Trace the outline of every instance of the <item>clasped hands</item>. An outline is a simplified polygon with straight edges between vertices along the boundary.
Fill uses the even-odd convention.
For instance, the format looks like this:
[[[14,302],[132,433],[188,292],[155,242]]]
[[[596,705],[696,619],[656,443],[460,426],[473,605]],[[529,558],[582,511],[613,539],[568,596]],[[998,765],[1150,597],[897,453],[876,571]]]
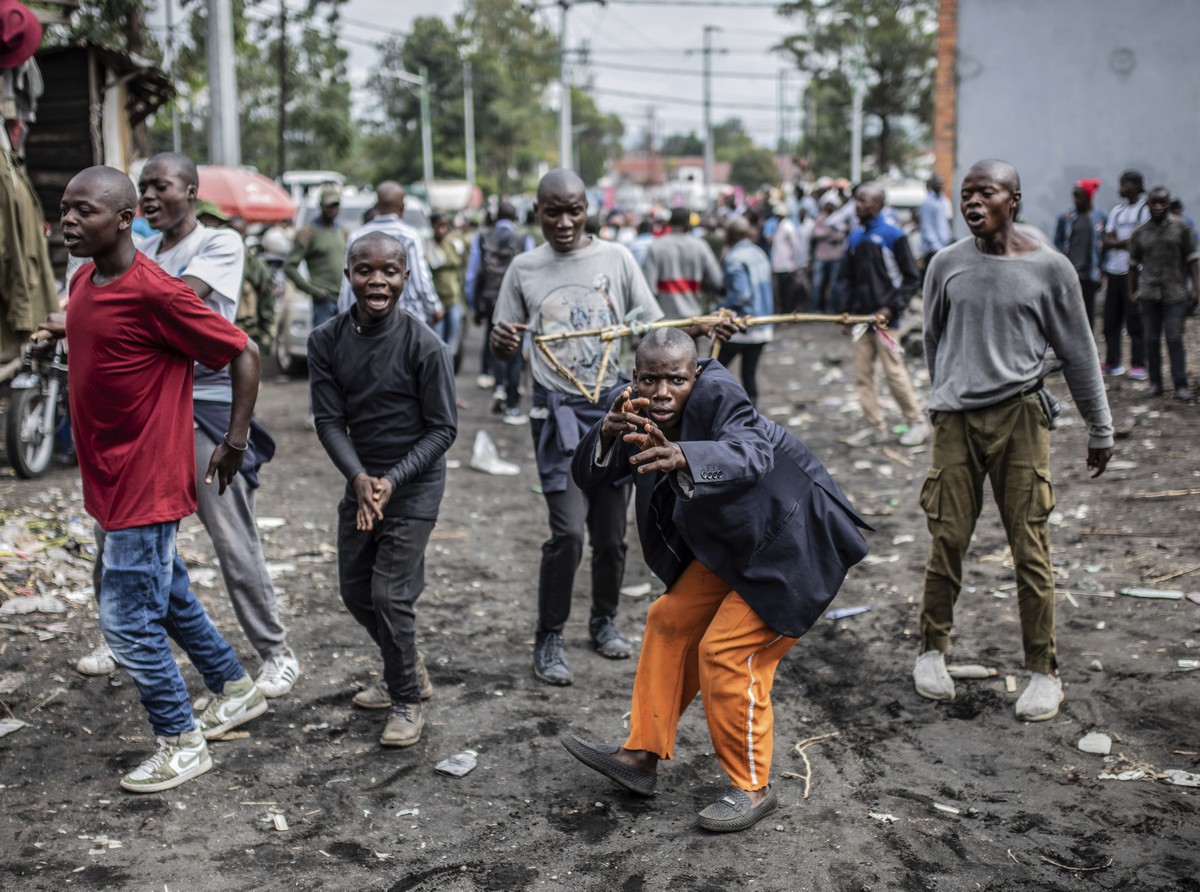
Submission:
[[[646,398],[632,398],[631,389],[627,387],[620,393],[603,419],[600,432],[604,448],[610,448],[614,440],[619,437],[639,451],[628,459],[640,475],[661,471],[665,473],[688,468],[686,458],[678,444],[669,441],[661,429],[650,420],[638,414],[649,406],[651,401]]]
[[[388,503],[393,492],[392,482],[385,477],[372,477],[364,472],[359,472],[353,479],[352,484],[357,501],[356,528],[360,531],[371,531],[376,520],[383,520],[383,509]]]

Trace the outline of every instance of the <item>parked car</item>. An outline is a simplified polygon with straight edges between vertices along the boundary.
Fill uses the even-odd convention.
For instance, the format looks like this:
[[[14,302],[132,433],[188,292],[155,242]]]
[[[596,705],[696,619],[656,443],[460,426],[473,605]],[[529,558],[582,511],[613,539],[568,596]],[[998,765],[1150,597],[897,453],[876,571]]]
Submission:
[[[276,339],[274,349],[275,357],[281,371],[290,376],[302,377],[307,373],[306,352],[307,339],[312,327],[312,314],[311,297],[298,289],[289,280],[286,284],[282,303],[278,310]],[[341,211],[338,218],[338,224],[352,231],[362,225],[364,214],[376,204],[374,191],[343,188]],[[420,199],[410,195],[405,202],[404,222],[415,229],[427,240],[432,238],[429,207]],[[316,194],[310,192],[307,202],[301,206],[297,216],[297,227],[311,220],[318,214]],[[306,273],[302,265],[301,272]]]

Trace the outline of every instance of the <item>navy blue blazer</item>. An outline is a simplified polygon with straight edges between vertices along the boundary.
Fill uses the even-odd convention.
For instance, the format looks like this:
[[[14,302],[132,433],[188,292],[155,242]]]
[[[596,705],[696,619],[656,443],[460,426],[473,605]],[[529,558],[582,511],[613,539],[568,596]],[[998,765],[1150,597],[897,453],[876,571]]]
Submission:
[[[801,637],[816,621],[836,595],[849,568],[866,556],[868,547],[860,529],[871,530],[812,452],[787,430],[757,413],[740,383],[716,360],[701,360],[701,370],[683,413],[678,443],[686,458],[693,482],[690,496],[680,485],[677,473],[634,475],[639,536],[648,565],[669,588],[694,558],[715,573],[744,599],[766,624],[784,636]],[[629,472],[632,446],[619,439],[602,467],[595,460],[601,425],[597,422],[579,444],[572,462],[573,479],[585,491],[604,485]],[[605,399],[610,406],[621,388],[615,388]]]

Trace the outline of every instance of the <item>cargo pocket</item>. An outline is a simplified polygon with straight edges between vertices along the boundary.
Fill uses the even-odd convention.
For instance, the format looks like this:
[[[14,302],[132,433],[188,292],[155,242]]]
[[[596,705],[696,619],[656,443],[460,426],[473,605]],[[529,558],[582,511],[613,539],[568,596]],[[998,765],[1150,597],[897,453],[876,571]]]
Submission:
[[[939,468],[931,468],[928,472],[922,487],[919,500],[920,505],[925,512],[929,520],[941,520],[941,503],[943,483],[942,477],[943,469]]]
[[[1035,468],[1032,483],[1032,489],[1028,514],[1028,520],[1032,523],[1046,523],[1055,506],[1055,497],[1049,471]]]

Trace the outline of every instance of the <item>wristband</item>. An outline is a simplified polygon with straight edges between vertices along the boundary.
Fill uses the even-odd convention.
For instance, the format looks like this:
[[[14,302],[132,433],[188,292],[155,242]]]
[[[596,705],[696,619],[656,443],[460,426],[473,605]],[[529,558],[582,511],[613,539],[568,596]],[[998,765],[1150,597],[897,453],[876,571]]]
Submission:
[[[223,443],[229,448],[240,453],[245,453],[249,447],[249,442],[241,446],[237,446],[230,441],[228,431],[223,436]]]

